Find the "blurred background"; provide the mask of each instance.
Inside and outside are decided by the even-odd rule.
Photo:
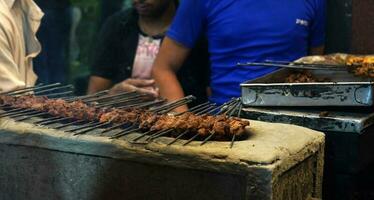
[[[35,61],[35,70],[39,76],[39,82],[44,83],[62,82],[63,83],[73,83],[79,95],[85,93],[87,78],[88,78],[91,59],[97,34],[107,17],[122,9],[125,9],[131,6],[131,0],[36,0],[37,4],[41,7],[46,16],[43,19],[41,27],[38,33],[38,37],[43,46],[43,51]],[[328,9],[327,24],[326,53],[331,53],[340,52],[344,53],[367,54],[374,52],[374,40],[372,40],[374,24],[368,20],[374,18],[373,5],[369,0],[327,0]]]
[[[91,60],[95,46],[95,41],[101,26],[109,16],[123,9],[131,7],[131,0],[34,0],[45,14],[38,32],[37,36],[42,45],[42,52],[34,61],[34,68],[39,77],[38,82],[46,84],[58,82],[65,83],[73,83],[76,87],[77,94],[84,94],[86,90]]]

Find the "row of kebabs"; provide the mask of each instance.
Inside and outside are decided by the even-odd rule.
[[[347,54],[338,53],[334,54],[330,54],[321,56],[307,56],[295,61],[294,63],[299,64],[311,64],[334,65],[338,65],[347,66],[349,71],[353,73],[358,76],[368,77],[370,78],[374,78],[374,55],[353,55]]]
[[[374,78],[374,56],[352,56],[347,59],[347,65],[353,67],[351,67],[353,72],[358,76],[363,76],[367,77]]]
[[[220,115],[216,116],[212,115],[197,115],[188,112],[178,116],[164,114],[160,115],[146,110],[138,109],[126,109],[104,108],[99,108],[86,104],[80,100],[70,102],[60,99],[48,99],[47,97],[43,97],[28,95],[16,97],[12,96],[0,95],[0,105],[9,105],[15,108],[31,109],[48,113],[53,116],[57,116],[79,120],[91,121],[110,122],[115,125],[120,124],[136,124],[144,131],[159,131],[172,129],[174,133],[188,132],[192,134],[198,134],[203,137],[213,134],[213,139],[220,140],[229,140],[234,135],[239,138],[246,136],[245,126],[249,126],[249,121],[234,117],[228,117],[225,115]]]

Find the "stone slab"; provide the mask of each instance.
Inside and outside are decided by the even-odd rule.
[[[7,151],[3,146],[28,148],[23,150],[33,152],[48,150],[62,155],[52,157],[63,157],[69,155],[80,155],[84,159],[98,158],[95,162],[101,159],[107,159],[120,165],[124,163],[128,166],[138,163],[145,166],[152,166],[151,168],[163,166],[170,169],[164,172],[176,170],[183,175],[175,175],[175,178],[186,176],[191,170],[208,173],[207,177],[213,173],[212,182],[223,183],[218,188],[224,186],[224,182],[214,181],[217,176],[231,177],[232,183],[237,183],[239,190],[238,195],[239,199],[259,198],[264,199],[285,199],[293,194],[288,190],[293,187],[299,187],[302,192],[302,183],[308,184],[312,188],[299,195],[321,197],[324,141],[324,134],[319,132],[297,126],[281,124],[273,124],[255,121],[251,121],[251,126],[247,129],[251,134],[248,140],[237,142],[233,148],[229,149],[229,142],[210,142],[202,147],[199,142],[193,142],[189,145],[184,147],[179,144],[170,146],[166,145],[170,138],[160,138],[147,145],[135,145],[121,139],[114,140],[94,135],[88,135],[74,136],[70,133],[40,127],[27,123],[19,123],[9,119],[0,119],[0,141],[3,151]],[[64,166],[74,167],[72,160],[66,162]],[[301,183],[288,187],[284,187],[297,180]],[[12,158],[12,154],[8,151],[3,155],[9,155],[2,159]],[[100,167],[100,165],[87,163],[83,165]],[[202,187],[206,187],[206,183],[199,179]],[[32,153],[34,158],[43,153]],[[47,160],[44,164],[48,166],[48,162],[57,162],[52,160]],[[130,134],[131,139],[139,134]],[[8,159],[2,166],[11,163]],[[58,175],[63,177],[67,172]],[[156,179],[162,175],[157,173]],[[133,176],[128,170],[128,176]],[[89,178],[84,183],[90,183]],[[70,174],[80,175],[76,172]],[[1,180],[0,184],[7,180]],[[81,159],[77,158],[76,163]],[[101,173],[102,170],[95,170]]]

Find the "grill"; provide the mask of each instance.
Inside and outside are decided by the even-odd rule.
[[[41,85],[19,89],[7,92],[0,93],[0,96],[21,97],[33,96],[46,98],[54,100],[63,100],[68,103],[77,102],[82,102],[92,108],[108,110],[109,109],[133,109],[144,110],[156,116],[165,115],[172,117],[176,117],[181,116],[187,113],[191,113],[197,116],[220,116],[224,115],[227,119],[232,119],[236,116],[240,117],[242,105],[240,98],[234,98],[221,106],[217,106],[213,103],[207,102],[189,109],[187,112],[179,113],[169,113],[177,107],[193,102],[196,97],[190,96],[171,102],[167,102],[163,99],[154,99],[145,94],[140,94],[136,92],[126,92],[118,94],[109,94],[109,91],[102,91],[95,94],[82,96],[73,96],[75,88],[71,85],[64,85],[57,83],[48,85]],[[26,121],[41,126],[72,133],[73,135],[92,134],[96,134],[113,139],[123,139],[134,144],[147,144],[161,137],[171,137],[175,138],[167,145],[180,144],[184,147],[194,141],[200,141],[202,146],[212,140],[223,140],[216,137],[217,132],[213,131],[206,135],[203,135],[186,130],[182,131],[178,131],[172,128],[157,130],[146,130],[137,122],[114,123],[111,121],[100,122],[99,120],[79,119],[57,114],[52,115],[51,113],[27,107],[21,107],[14,105],[1,102],[0,109],[4,111],[0,114],[0,118],[10,117],[16,121]],[[239,137],[234,133],[229,141],[231,149],[234,145],[235,141],[242,140],[247,137]],[[127,137],[135,133],[141,133],[135,137]]]

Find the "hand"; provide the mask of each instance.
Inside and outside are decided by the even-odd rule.
[[[158,97],[159,95],[158,89],[156,88],[155,87],[155,81],[152,79],[139,79],[129,78],[124,81],[113,86],[109,93],[113,94],[123,92],[132,92],[134,91],[145,94],[148,94],[154,97]]]

